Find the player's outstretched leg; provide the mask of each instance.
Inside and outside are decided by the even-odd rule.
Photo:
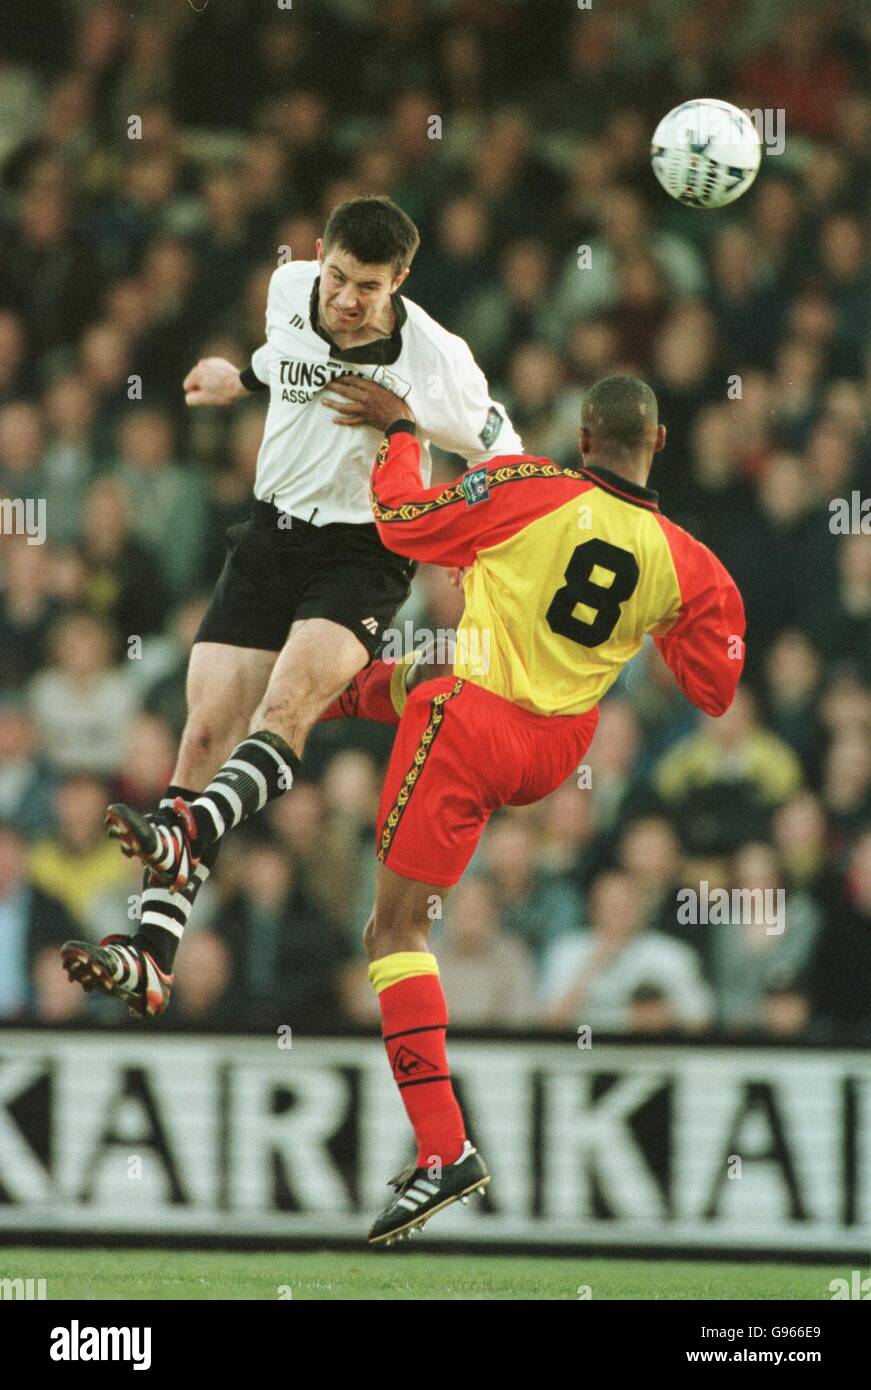
[[[418,1143],[415,1161],[389,1182],[395,1194],[371,1227],[368,1239],[370,1244],[387,1245],[423,1227],[430,1216],[474,1192],[483,1192],[491,1178],[485,1162],[466,1136],[464,1121],[452,1087],[446,1051],[447,1008],[435,958],[427,949],[429,922],[427,911],[433,893],[446,890],[403,878],[381,864],[377,870],[376,906],[364,936],[369,961],[369,978],[378,995],[388,1059]]]
[[[139,1018],[155,1017],[167,1008],[172,991],[174,959],[195,900],[216,861],[218,845],[204,852],[203,861],[195,867],[185,887],[174,894],[153,884],[149,869],[144,876],[139,927],[134,935],[114,934],[96,946],[91,943],[74,941],[66,942],[61,951],[62,962],[71,982],[80,983],[87,992],[99,989],[125,1003]],[[171,785],[160,805],[165,810],[179,797],[191,801],[197,793]]]
[[[323,721],[339,718],[359,718],[398,725],[410,690],[433,676],[440,668],[430,661],[427,652],[421,649],[409,653],[398,661],[374,659],[358,673],[344,691],[319,717]],[[153,882],[150,869],[145,872],[142,897],[142,912],[139,930],[129,941],[149,952],[171,986],[174,958],[197,895],[217,862],[220,840],[204,849],[185,886],[172,891]],[[198,792],[172,784],[159,804],[162,811],[171,811],[177,797],[189,804],[197,798]]]
[[[179,795],[168,807],[153,814],[144,814],[119,802],[108,807],[105,820],[109,836],[117,841],[126,857],[138,857],[149,871],[151,882],[173,894],[185,889],[194,879],[204,855],[218,844],[226,832],[263,808],[270,801],[290,788],[301,763],[286,742],[271,730],[261,730],[241,742],[202,793],[189,802]]]
[[[191,653],[186,691],[189,712],[172,781],[154,814],[140,815],[128,826],[111,817],[129,852],[136,853],[131,834],[137,828],[145,840],[151,839],[150,823],[162,817],[173,819],[172,807],[179,799],[188,804],[208,782],[232,748],[244,735],[263,695],[277,656],[273,652],[197,641]],[[152,1017],[166,1010],[172,990],[175,955],[196,899],[217,859],[218,845],[202,850],[198,863],[189,863],[186,886],[172,893],[154,879],[148,867],[144,876],[139,924],[135,934],[114,934],[98,946],[90,942],[72,941],[65,944],[60,956],[70,978],[89,991],[100,989],[123,1002],[141,1017]]]
[[[261,726],[236,746],[202,792],[188,802],[178,796],[168,808],[147,816],[121,803],[109,807],[106,820],[109,835],[118,841],[124,853],[138,857],[150,872],[152,882],[172,893],[183,891],[209,853],[228,831],[264,808],[267,803],[289,790],[298,771],[307,736],[325,708],[368,661],[368,651],[349,629],[328,619],[314,618],[295,623],[290,638],[275,663],[257,721]]]
[[[109,936],[98,945],[82,941],[67,941],[61,949],[62,964],[71,982],[78,983],[89,993],[99,989],[124,1003],[138,1017],[154,1017],[163,1012],[169,1002],[173,978],[161,970],[149,951],[139,946],[128,936]]]

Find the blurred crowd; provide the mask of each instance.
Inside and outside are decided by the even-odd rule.
[[[311,5],[54,2],[50,25],[35,24],[26,0],[5,0],[0,21],[0,497],[22,503],[0,541],[0,1018],[118,1023],[118,1010],[66,984],[55,950],[65,937],[135,931],[140,878],[102,834],[103,807],[113,798],[150,809],[168,782],[183,718],[186,655],[223,558],[225,529],[246,516],[263,419],[258,399],[224,411],[186,411],[180,381],[199,355],[220,354],[243,366],[262,339],[266,285],[280,255],[309,259],[329,209],[348,195],[388,192],[417,220],[423,238],[406,293],[469,343],[532,453],[573,462],[583,388],[621,369],[651,381],[670,435],[652,477],[665,512],[714,548],[741,586],[749,619],[747,678],[722,720],[697,715],[652,649],[643,651],[606,699],[588,767],[538,807],[503,812],[488,829],[466,879],[435,912],[434,942],[456,1026],[871,1041],[871,508],[871,275],[871,12],[866,5],[628,0],[589,8],[508,0],[321,0]],[[169,1024],[322,1027],[375,1021],[359,939],[372,897],[374,816],[391,730],[342,720],[316,731],[301,784],[227,844],[183,942]],[[669,107],[693,95],[715,95],[783,119],[784,150],[768,153],[751,193],[723,212],[692,212],[668,201],[648,170],[649,133]],[[679,920],[678,892],[698,887],[785,891],[780,929],[741,918],[696,925]],[[457,626],[462,598],[440,571],[423,567],[399,623],[443,632]],[[850,527],[833,526],[831,500],[852,505]],[[437,477],[451,477],[461,461],[440,457]],[[46,541],[34,531],[44,501]]]

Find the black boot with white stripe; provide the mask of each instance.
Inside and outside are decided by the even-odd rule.
[[[105,820],[109,837],[117,840],[124,856],[139,858],[149,871],[152,882],[174,893],[187,886],[199,862],[194,848],[197,837],[197,827],[188,805],[182,797],[177,797],[168,808],[144,814],[122,804],[114,804],[108,807]]]
[[[154,1017],[163,1012],[169,1003],[174,977],[160,970],[150,953],[135,944],[129,936],[115,935],[105,938],[99,945],[80,941],[68,941],[61,949],[62,963],[70,981],[79,984],[89,993],[100,990],[126,1004],[132,1013],[139,1017]]]
[[[455,1162],[443,1168],[439,1177],[431,1176],[431,1168],[410,1165],[389,1182],[397,1194],[375,1221],[369,1233],[368,1242],[374,1245],[388,1245],[421,1229],[435,1213],[458,1201],[465,1203],[472,1192],[483,1194],[491,1179],[486,1163],[471,1143],[466,1139],[463,1151]]]

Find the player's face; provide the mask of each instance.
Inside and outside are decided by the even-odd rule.
[[[319,292],[319,309],[321,321],[330,333],[356,333],[368,328],[382,325],[389,316],[388,309],[390,296],[406,278],[407,271],[395,275],[391,264],[363,264],[348,252],[336,246],[325,256],[319,245],[321,272]]]

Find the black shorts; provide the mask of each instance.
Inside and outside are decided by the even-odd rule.
[[[255,500],[250,519],[227,530],[228,555],[195,641],[278,651],[285,645],[293,621],[320,616],[350,629],[373,656],[383,635],[408,593],[416,563],[390,553],[380,542],[375,525],[335,523],[316,526],[281,512],[271,504]]]

